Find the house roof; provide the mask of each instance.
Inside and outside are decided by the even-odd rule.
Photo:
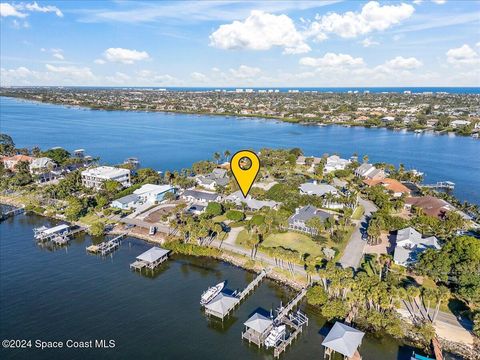
[[[240,190],[239,190],[227,196],[226,200],[231,201],[238,205],[242,203],[246,203],[249,208],[253,209],[258,210],[264,207],[268,207],[273,208],[280,204],[272,200],[268,201],[257,200],[251,197],[251,195],[247,195],[247,197],[244,197]]]
[[[296,213],[289,218],[289,222],[298,221],[305,222],[314,217],[318,217],[322,220],[324,220],[332,216],[331,214],[324,211],[318,209],[311,205],[307,205],[296,210]]]
[[[411,197],[406,199],[404,203],[421,208],[428,216],[442,217],[447,211],[455,209],[447,201],[431,196],[424,196],[420,197]]]
[[[365,178],[364,183],[370,186],[381,185],[382,185],[387,189],[392,191],[395,193],[404,193],[408,194],[410,193],[410,189],[408,188],[400,182],[398,180],[389,178],[385,178],[385,179],[374,180],[370,179],[366,179]]]
[[[121,204],[129,204],[129,203],[137,201],[139,198],[139,196],[135,194],[130,194],[115,200],[112,202],[117,202]]]
[[[428,249],[439,249],[441,248],[436,237],[432,236],[426,238],[422,238],[422,235],[412,227],[408,227],[397,231],[396,244],[394,251],[394,261],[398,264],[408,264],[416,261],[422,252]]]
[[[244,324],[247,327],[259,333],[262,333],[266,331],[271,325],[273,321],[270,319],[258,313],[256,313],[250,317]]]
[[[352,357],[361,343],[364,333],[356,329],[344,324],[340,322],[336,322],[322,343],[322,345],[335,351],[343,355],[348,357]]]
[[[164,185],[148,184],[144,184],[138,189],[133,192],[134,194],[141,195],[148,193],[159,194],[161,194],[174,188],[170,185]]]
[[[228,313],[228,312],[239,300],[238,298],[222,293],[220,293],[210,302],[206,305],[205,304],[205,308],[206,308],[213,312],[221,314],[223,316]]]
[[[218,195],[217,193],[213,193],[200,191],[196,190],[185,190],[183,194],[183,196],[188,197],[192,197],[198,200],[200,200],[204,199],[208,201],[213,201],[217,199]]]
[[[152,247],[152,248],[143,253],[138,256],[137,257],[138,260],[144,261],[150,263],[152,263],[163,257],[169,253],[171,251],[162,248],[156,247]]]
[[[308,183],[304,183],[299,186],[301,187],[300,188],[301,192],[314,195],[321,196],[322,196],[328,193],[332,193],[334,194],[338,192],[336,188],[331,185],[327,184]]]

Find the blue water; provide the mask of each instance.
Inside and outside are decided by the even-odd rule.
[[[455,195],[461,199],[480,204],[480,141],[472,138],[451,135],[415,134],[411,132],[336,126],[320,127],[285,123],[275,120],[201,115],[113,111],[112,112],[70,108],[62,106],[21,101],[7,98],[0,98],[1,114],[1,131],[10,134],[19,148],[37,146],[44,148],[61,146],[69,150],[85,148],[88,154],[101,157],[103,163],[118,163],[132,156],[138,157],[143,166],[149,166],[159,170],[189,168],[194,161],[211,158],[214,151],[222,152],[227,149],[232,152],[247,148],[259,150],[263,147],[284,148],[301,147],[307,155],[317,155],[337,153],[348,158],[355,152],[362,156],[367,153],[371,162],[388,162],[397,165],[402,163],[408,168],[415,168],[426,173],[426,182],[449,180],[456,183]]]

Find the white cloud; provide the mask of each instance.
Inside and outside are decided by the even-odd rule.
[[[200,82],[205,82],[209,80],[207,76],[205,74],[198,72],[192,72],[190,75],[193,80]]]
[[[64,66],[55,66],[50,64],[46,64],[46,69],[50,72],[58,74],[69,79],[78,80],[90,79],[94,79],[95,77],[91,71],[88,67]]]
[[[305,57],[301,58],[299,62],[302,65],[316,67],[333,67],[356,66],[360,66],[364,65],[364,60],[360,57],[355,58],[350,55],[344,54],[326,53],[322,58]]]
[[[24,18],[29,15],[28,14],[18,11],[17,8],[8,3],[0,3],[0,16],[3,17],[13,16],[14,17]]]
[[[435,4],[442,5],[446,3],[448,1],[444,0],[432,0]]]
[[[149,54],[145,51],[140,51],[122,48],[108,48],[103,55],[106,61],[123,63],[124,64],[132,64],[136,61],[146,60],[150,58]],[[95,61],[98,65],[102,62]]]
[[[95,58],[94,63],[102,65],[106,63],[106,61],[102,59],[98,58],[100,59],[96,59]]]
[[[157,72],[149,70],[141,70],[136,72],[136,79],[138,84],[151,85],[163,85],[167,86],[180,85],[183,83],[180,80],[168,74],[158,74]]]
[[[405,58],[401,56],[398,56],[394,58],[385,62],[383,66],[389,69],[392,69],[410,70],[418,68],[422,66],[422,62],[418,60],[414,57]]]
[[[480,57],[478,53],[467,44],[465,44],[460,47],[448,50],[446,54],[447,56],[447,62],[451,64],[458,65],[471,65],[480,64]]]
[[[254,10],[250,14],[244,21],[235,21],[229,24],[222,25],[210,35],[210,46],[216,47],[222,49],[238,49],[267,50],[273,47],[282,47],[285,54],[295,54],[308,52],[312,49],[304,42],[302,34],[298,32],[292,20],[287,15],[274,15],[262,11]]]
[[[33,12],[37,12],[48,13],[52,12],[56,14],[59,17],[63,17],[63,14],[60,9],[55,6],[39,6],[36,1],[30,4],[20,5],[19,4],[20,8]]]
[[[316,20],[311,23],[307,32],[308,36],[314,36],[319,41],[323,40],[331,33],[338,35],[344,38],[352,38],[375,31],[383,31],[407,19],[416,11],[412,5],[404,3],[397,5],[381,5],[375,1],[371,1],[363,6],[361,12],[355,12],[349,11],[343,14],[331,13],[321,16],[317,14]]]
[[[380,43],[371,39],[372,38],[365,38],[365,39],[361,41],[362,46],[365,47],[370,47],[379,45]]]
[[[15,17],[24,18],[28,16],[28,12],[34,12],[51,13],[49,12],[55,13],[58,17],[63,17],[63,14],[60,9],[55,6],[39,6],[36,1],[32,3],[25,3],[27,4],[21,3],[12,5],[8,3],[0,3],[0,13],[1,17],[6,17],[11,16]]]
[[[240,65],[238,69],[229,69],[229,74],[232,76],[236,79],[252,79],[255,77],[259,76],[261,73],[261,69],[257,67],[252,67],[245,65]]]
[[[64,60],[65,59],[63,54],[63,50],[61,49],[51,49],[52,56],[57,59],[62,60]]]
[[[124,73],[120,72],[116,72],[113,76],[106,76],[105,78],[108,82],[116,84],[124,84],[128,82],[131,78],[130,76]]]

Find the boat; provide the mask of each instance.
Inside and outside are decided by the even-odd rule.
[[[279,341],[283,340],[284,336],[286,333],[286,325],[282,324],[282,325],[277,326],[272,329],[266,339],[264,343],[267,348],[274,347],[278,344]]]
[[[202,305],[206,305],[207,304],[217,296],[223,289],[225,285],[225,281],[213,286],[208,288],[201,296],[200,304]]]

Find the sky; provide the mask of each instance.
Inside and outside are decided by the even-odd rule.
[[[232,0],[202,1],[65,1],[5,2],[0,3],[0,85],[5,86],[120,86],[191,87],[353,87],[390,86],[480,86],[480,1],[434,0],[392,1],[241,1]]]

